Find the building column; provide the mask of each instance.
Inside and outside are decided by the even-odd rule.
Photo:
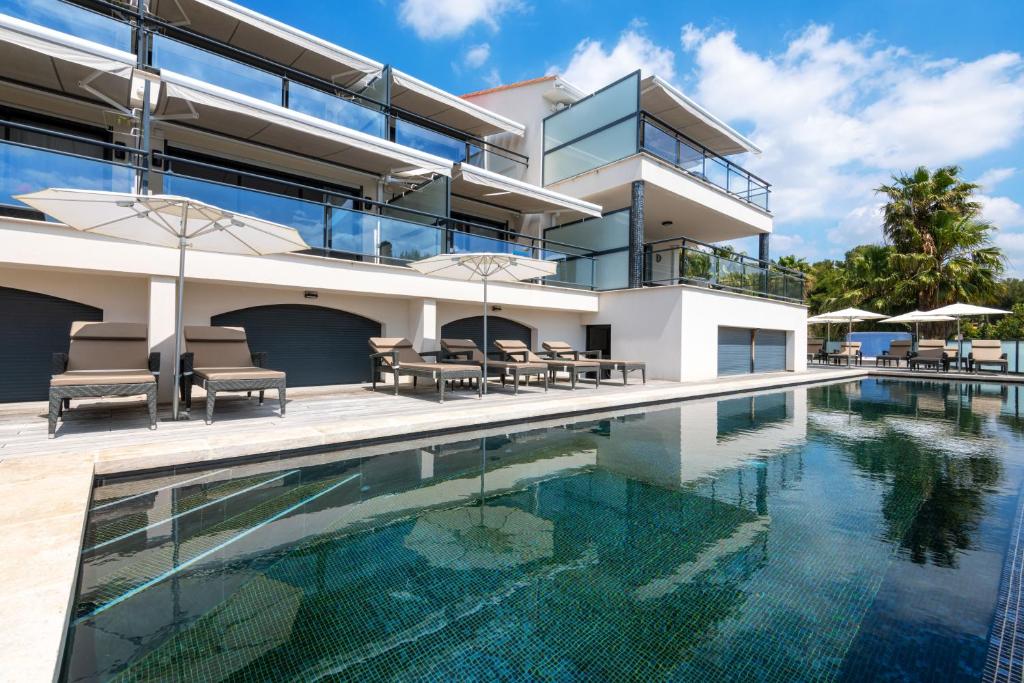
[[[176,290],[177,279],[173,277],[162,277],[154,276],[149,278],[148,321],[149,348],[151,352],[155,351],[161,353],[160,372],[158,387],[158,398],[160,402],[170,402],[172,397],[174,366],[174,344],[175,322]]]
[[[429,351],[438,350],[439,346],[437,320],[437,300],[428,299],[410,301],[410,337],[414,347],[418,351]]]
[[[759,260],[766,262],[770,261],[770,233],[763,233],[759,235]]]
[[[644,181],[633,181],[631,188],[631,197],[628,250],[628,287],[637,288],[643,286],[644,250],[644,205],[645,185]]]

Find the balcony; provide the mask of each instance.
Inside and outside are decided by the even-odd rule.
[[[28,0],[0,0],[0,14],[4,14],[69,35],[125,52],[132,51],[132,26],[108,16],[75,5],[62,3],[58,7],[54,7],[52,2],[35,2]]]
[[[723,150],[737,151],[741,149],[731,140],[739,136],[722,124],[709,125],[697,118],[693,104],[686,100],[687,106],[668,107],[660,100],[644,95],[653,85],[643,86],[638,72],[614,83],[565,109],[550,116],[544,121],[544,184],[551,184],[644,152],[663,160],[689,175],[765,212],[769,210],[770,184],[728,159],[725,155],[698,141],[644,108],[645,98],[652,106],[659,105],[664,113],[681,122],[694,120],[693,128]],[[727,138],[721,130],[732,135]]]
[[[162,192],[186,196],[231,210],[273,221],[296,228],[311,247],[313,254],[380,264],[399,265],[441,253],[484,251],[515,254],[556,261],[559,267],[555,275],[543,280],[547,284],[586,289],[594,289],[594,260],[584,250],[564,245],[399,206],[329,192],[320,188],[244,173],[253,184],[268,180],[294,194],[290,196],[191,177],[174,171],[176,161],[185,161],[194,166],[197,162],[155,153],[165,171],[153,173],[153,181],[162,180]],[[0,140],[0,215],[42,219],[41,215],[17,201],[13,196],[50,187],[63,187],[131,193],[142,165],[114,159],[118,157],[142,158],[143,152],[125,147],[0,120],[0,128],[18,131],[23,142]],[[466,232],[475,226],[499,236],[492,237]]]
[[[713,289],[765,297],[778,300],[802,303],[804,298],[805,280],[802,273],[710,245],[687,239],[672,239],[645,244],[644,263],[644,284],[651,286],[678,284],[687,284],[704,286]]]

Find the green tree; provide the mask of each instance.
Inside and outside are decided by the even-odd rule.
[[[881,186],[875,190],[887,198],[883,213],[883,234],[888,245],[893,248],[891,262],[893,278],[889,281],[893,300],[916,299],[916,307],[926,310],[961,299],[979,303],[990,301],[999,293],[998,279],[1003,269],[1003,254],[992,242],[992,226],[977,219],[981,205],[973,198],[977,185],[961,180],[957,166],[942,167],[932,172],[922,166],[912,173],[893,176],[893,184]]]

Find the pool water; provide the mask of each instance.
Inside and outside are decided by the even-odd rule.
[[[682,403],[512,432],[493,432],[97,482],[83,546],[80,578],[61,676],[68,681],[373,681],[867,680],[946,681],[1019,677],[1022,653],[1013,649],[1014,582],[1024,466],[1017,388],[991,384],[934,384],[874,379],[747,397]]]

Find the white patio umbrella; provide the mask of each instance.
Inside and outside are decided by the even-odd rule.
[[[151,195],[52,188],[15,197],[23,202],[79,231],[179,250],[179,265],[176,308],[173,399],[173,418],[178,419],[180,366],[185,256],[187,249],[246,255],[264,255],[297,251],[311,248],[295,229],[254,217],[240,214],[185,197],[169,195]]]
[[[896,316],[880,321],[886,324],[915,324],[915,335],[919,340],[919,324],[923,322],[948,322],[954,320],[952,316],[935,315],[916,310]]]
[[[847,308],[836,311],[825,313],[818,316],[831,322],[846,322],[849,327],[849,334],[852,334],[852,323],[867,320],[877,320],[886,318],[888,316],[860,309],[852,308]]]
[[[481,281],[483,285],[483,379],[482,390],[485,394],[487,390],[487,361],[488,339],[487,335],[488,297],[487,289],[489,281],[514,282],[554,275],[557,269],[557,262],[508,254],[480,252],[482,253],[441,254],[414,262],[408,265],[424,274],[468,281]]]
[[[954,304],[932,310],[927,313],[930,315],[948,316],[956,319],[957,323],[957,331],[958,351],[957,366],[959,370],[961,365],[962,349],[962,339],[960,329],[960,319],[964,317],[973,317],[987,315],[1002,315],[1012,313],[1009,311],[961,303]]]

